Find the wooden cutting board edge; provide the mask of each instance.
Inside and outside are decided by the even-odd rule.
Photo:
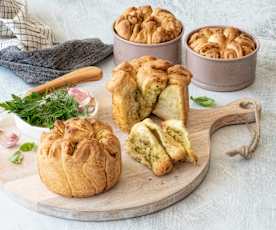
[[[17,195],[5,188],[4,183],[0,183],[0,187],[10,199],[14,201],[22,206],[26,208],[37,212],[43,214],[54,217],[72,220],[87,221],[106,221],[119,220],[137,217],[148,215],[169,207],[179,201],[183,199],[193,192],[204,180],[207,175],[208,169],[209,171],[210,160],[208,160],[204,168],[192,183],[188,186],[169,196],[165,199],[161,200],[157,203],[155,202],[144,205],[134,207],[126,209],[116,209],[108,211],[110,212],[102,211],[92,212],[76,210],[66,209],[59,207],[53,208],[55,207],[47,205],[47,201],[39,202],[31,202]]]
[[[85,211],[52,206],[47,204],[47,200],[40,202],[31,202],[10,191],[6,184],[13,182],[11,181],[6,183],[0,182],[0,186],[11,198],[25,207],[43,214],[68,219],[87,221],[100,221],[124,219],[146,215],[160,210],[170,206],[178,201],[182,200],[192,192],[199,186],[206,176],[210,165],[210,150],[211,152],[210,142],[212,134],[217,130],[225,126],[229,125],[255,122],[254,112],[252,108],[245,109],[240,106],[240,103],[246,101],[251,101],[256,102],[258,112],[262,111],[260,103],[250,99],[241,99],[224,106],[212,109],[198,110],[191,109],[189,116],[191,118],[188,124],[189,132],[194,133],[209,129],[209,155],[204,164],[205,164],[197,176],[191,183],[178,191],[157,202],[153,202],[128,208],[120,209],[110,209],[110,211],[95,211],[91,212],[84,210]],[[200,119],[196,119],[199,115]]]

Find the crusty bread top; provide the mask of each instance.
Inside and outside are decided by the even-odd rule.
[[[132,60],[128,62],[124,62],[120,64],[114,69],[112,73],[112,77],[111,81],[109,81],[107,85],[107,89],[111,92],[115,92],[116,90],[120,90],[123,85],[125,78],[132,78],[137,80],[137,73],[142,70],[147,73],[149,73],[145,75],[144,81],[149,81],[153,78],[160,78],[160,81],[168,80],[168,84],[177,84],[183,86],[188,85],[191,81],[192,76],[191,72],[182,65],[174,65],[169,62],[165,60],[150,56],[145,56]]]
[[[154,9],[150,6],[142,6],[140,7],[131,7],[124,11],[122,15],[118,17],[118,18],[115,22],[114,28],[118,35],[127,40],[139,43],[155,44],[165,42],[176,38],[180,34],[182,29],[182,25],[180,21],[176,19],[176,18],[172,13],[167,10],[159,8]]]
[[[240,31],[239,29],[231,27],[206,27],[208,28],[203,28],[196,32],[191,35],[188,42],[189,46],[196,52],[204,56],[211,58],[231,59],[236,58],[240,58],[252,52],[256,49],[256,45],[252,38],[248,35]]]
[[[69,143],[74,146],[80,143],[85,140],[94,140],[100,144],[103,148],[107,148],[112,147],[111,150],[113,151],[107,151],[112,155],[116,149],[117,154],[120,154],[120,145],[119,141],[112,131],[112,128],[108,125],[94,119],[88,118],[72,118],[64,122],[59,120],[55,122],[54,127],[49,133],[43,133],[41,137],[41,142],[40,153],[48,155],[52,144],[59,141]],[[73,148],[72,151],[67,152],[67,154],[73,155],[76,153]],[[57,155],[57,160],[59,157]],[[108,141],[108,143],[105,142]]]

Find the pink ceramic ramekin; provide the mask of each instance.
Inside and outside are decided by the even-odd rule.
[[[169,61],[174,64],[181,64],[182,46],[182,39],[184,32],[184,28],[182,25],[182,30],[179,36],[172,40],[163,43],[155,44],[151,44],[137,43],[126,40],[122,38],[118,35],[114,29],[114,24],[113,27],[113,42],[114,40],[113,46],[114,62],[116,64],[136,58],[147,55],[158,57]]]
[[[254,41],[256,45],[256,49],[251,53],[243,57],[234,59],[218,59],[206,57],[199,54],[191,49],[188,44],[188,40],[192,34],[203,28],[216,27],[227,27],[225,26],[205,26],[192,31],[185,38],[186,58],[185,62],[188,69],[192,72],[193,76],[192,82],[196,85],[202,88],[213,91],[234,91],[242,89],[250,85],[254,82],[255,78],[256,67],[257,57],[257,53],[260,47],[260,44],[257,38],[245,31],[240,29],[239,30],[245,33],[251,37]]]

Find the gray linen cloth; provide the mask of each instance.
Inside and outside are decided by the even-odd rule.
[[[107,45],[103,43],[99,39],[93,38],[92,39],[78,40],[67,41],[67,42],[57,45],[51,48],[29,51],[22,51],[15,46],[13,46],[0,50],[0,66],[4,66],[12,71],[27,83],[43,83],[74,70],[82,67],[94,65],[112,54],[113,49],[112,45]]]

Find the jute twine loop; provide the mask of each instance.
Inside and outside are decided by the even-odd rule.
[[[240,105],[245,108],[247,108],[252,105],[254,106],[254,110],[256,126],[257,127],[253,128],[249,127],[248,123],[246,124],[251,134],[251,140],[249,144],[248,145],[244,145],[236,149],[226,152],[227,155],[231,157],[235,157],[233,156],[239,155],[245,159],[247,160],[251,159],[257,147],[260,140],[260,114],[259,114],[256,102],[248,101],[246,102],[242,102]]]

